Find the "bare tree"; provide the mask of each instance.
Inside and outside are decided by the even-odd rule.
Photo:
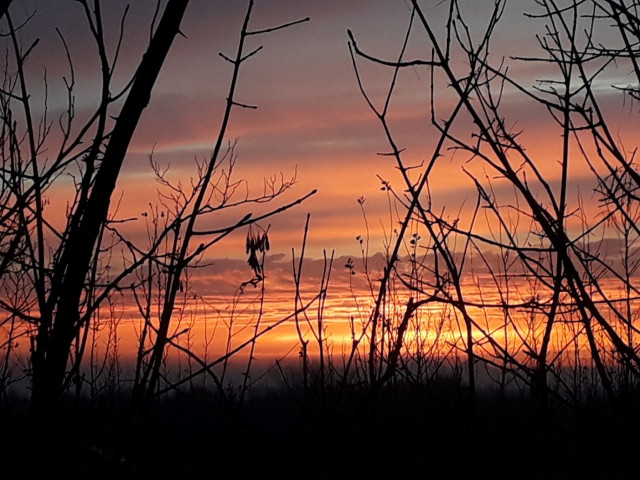
[[[159,182],[162,219],[159,214],[148,245],[138,246],[123,234],[122,221],[116,218],[111,200],[130,142],[144,109],[149,104],[155,82],[177,34],[189,0],[168,0],[161,11],[159,2],[153,17],[149,43],[134,74],[122,91],[114,92],[113,81],[122,46],[128,8],[123,9],[115,50],[110,57],[105,44],[112,34],[104,30],[102,2],[82,0],[77,3],[98,52],[101,78],[98,106],[82,125],[75,115],[75,76],[73,59],[63,34],[57,32],[70,69],[65,81],[67,108],[56,122],[48,119],[48,85],[45,77],[43,116],[37,119],[25,66],[39,40],[23,46],[21,34],[22,25],[15,25],[4,1],[0,6],[7,22],[9,47],[4,66],[5,77],[0,94],[2,177],[0,192],[0,263],[2,326],[10,335],[2,350],[7,359],[18,337],[30,337],[31,418],[33,428],[44,428],[55,413],[61,396],[74,381],[79,395],[83,376],[83,360],[88,351],[92,369],[98,368],[92,337],[105,304],[114,309],[113,294],[124,292],[134,277],[133,288],[149,287],[144,294],[159,299],[163,306],[156,322],[143,307],[144,326],[134,396],[136,404],[147,405],[158,389],[162,364],[168,346],[175,343],[171,329],[174,306],[190,269],[197,267],[204,253],[234,230],[245,227],[300,203],[307,195],[255,217],[250,207],[273,200],[292,186],[296,179],[265,180],[264,192],[256,196],[243,195],[244,183],[233,179],[232,173],[236,158],[234,148],[224,140],[233,108],[256,108],[234,100],[240,67],[262,48],[247,52],[245,40],[309,20],[301,20],[265,29],[250,30],[248,25],[254,2],[250,0],[235,56],[220,55],[233,66],[225,110],[209,161],[197,164],[197,177],[188,189],[170,182],[155,161],[151,162]],[[48,219],[46,192],[64,175],[72,178],[75,189],[69,202],[66,222],[61,228]],[[230,225],[211,228],[209,220],[224,210],[243,209],[242,215]],[[114,332],[108,364],[117,369],[117,336]],[[2,385],[9,379],[8,363],[2,362]],[[94,389],[99,370],[91,370],[89,383]],[[57,140],[56,156],[51,160],[50,151]],[[116,253],[122,260],[112,261]]]
[[[612,118],[606,116],[607,99],[598,92],[619,90],[633,100],[637,94],[637,4],[612,1],[534,1],[539,12],[526,14],[545,29],[537,38],[543,55],[539,57],[496,57],[489,55],[507,2],[496,1],[480,34],[467,23],[462,2],[453,0],[439,7],[447,12],[443,32],[419,2],[415,0],[401,53],[397,59],[382,59],[362,49],[349,32],[357,79],[365,99],[380,120],[407,193],[393,193],[405,212],[398,235],[399,244],[411,230],[424,231],[422,247],[434,253],[433,260],[419,262],[426,279],[413,268],[404,283],[410,298],[405,311],[421,307],[411,297],[419,293],[427,297],[421,301],[453,306],[460,314],[469,388],[474,392],[474,365],[479,361],[490,369],[508,372],[532,387],[545,409],[550,395],[567,400],[576,399],[565,381],[567,351],[576,351],[572,362],[582,362],[579,353],[585,349],[598,380],[597,390],[604,392],[613,403],[617,402],[620,387],[612,376],[617,365],[635,379],[640,368],[634,320],[637,287],[633,247],[638,233],[635,220],[638,173],[634,163],[635,147],[624,144]],[[404,161],[405,149],[397,144],[387,114],[398,86],[398,72],[404,68],[427,69],[431,81],[431,123],[437,133],[430,162],[413,166]],[[469,155],[464,170],[477,194],[466,214],[449,217],[431,207],[434,203],[429,186],[432,169],[447,150]],[[553,168],[529,152],[523,139],[505,113],[508,96],[546,109],[561,141],[548,146],[560,161]],[[381,108],[368,96],[355,57],[394,69],[394,75]],[[579,161],[593,176],[584,186],[597,189],[603,202],[594,214],[578,217],[585,202],[573,192],[575,163]],[[536,62],[556,70],[533,86],[523,85],[513,77],[514,62]],[[432,54],[429,58],[407,59],[406,44],[419,28]],[[393,253],[385,270],[377,302],[382,302],[392,271],[402,276],[404,259]],[[377,335],[377,306],[371,324],[369,354],[371,360],[380,350]],[[618,31],[617,43],[611,45],[597,36],[612,26]],[[606,75],[621,78],[622,72],[631,72],[632,82],[611,84]],[[446,89],[457,99],[451,106],[437,94]],[[488,288],[496,289],[499,301],[482,301]],[[492,287],[474,271],[480,265],[490,276]],[[501,326],[491,319],[491,311],[501,311]],[[607,261],[616,251],[622,254],[622,261]],[[401,341],[403,323],[396,330]],[[575,227],[577,218],[582,218],[579,231]],[[502,257],[502,272],[495,261]],[[395,355],[388,355],[391,367]]]
[[[38,142],[31,112],[23,65],[28,51],[22,52],[12,24],[9,18],[10,33],[13,39],[19,87],[17,95],[24,108],[29,145],[27,163],[33,183],[33,202],[27,202],[33,209],[32,225],[35,231],[34,241],[28,238],[27,268],[32,272],[38,312],[37,333],[33,340],[31,409],[35,416],[45,418],[55,409],[65,381],[67,363],[71,345],[79,330],[87,324],[94,310],[100,306],[100,301],[92,302],[86,295],[86,282],[100,248],[100,238],[107,222],[111,197],[130,141],[143,111],[149,102],[151,90],[180,26],[188,1],[169,0],[147,49],[139,65],[117,119],[109,131],[108,120],[113,98],[109,88],[115,60],[110,61],[106,54],[100,2],[94,1],[92,10],[86,0],[81,3],[99,52],[103,77],[101,100],[97,111],[78,137],[72,137],[69,126],[64,126],[64,139],[56,161],[46,169],[39,157]],[[44,205],[42,194],[47,185],[72,161],[84,162],[74,203],[69,213],[69,221],[62,232],[51,231],[59,240],[51,259],[47,258],[48,251],[46,230],[50,230],[43,213]],[[89,128],[94,128],[92,141],[85,151],[78,153],[77,148]],[[106,298],[109,289],[105,289],[101,296]]]
[[[198,260],[206,250],[237,229],[253,224],[300,203],[314,193],[313,191],[289,204],[283,205],[259,216],[253,217],[251,212],[246,213],[234,224],[213,229],[198,227],[197,221],[202,222],[226,209],[234,209],[269,202],[291,188],[296,179],[266,182],[263,193],[255,197],[243,196],[236,194],[242,183],[234,180],[232,174],[236,160],[233,145],[225,147],[225,137],[233,108],[256,108],[236,101],[237,82],[242,65],[263,47],[248,52],[245,43],[248,38],[276,31],[308,20],[304,19],[260,30],[251,30],[249,26],[254,1],[249,1],[241,30],[236,54],[233,58],[219,54],[232,65],[232,74],[225,109],[213,151],[207,163],[198,166],[198,177],[189,193],[167,181],[160,170],[156,167],[156,175],[168,190],[173,212],[168,212],[164,227],[157,236],[168,240],[169,249],[155,259],[165,272],[160,291],[162,307],[157,324],[150,327],[155,337],[147,358],[138,358],[144,364],[134,388],[134,401],[148,404],[155,394],[160,377],[160,369],[167,345],[173,341],[170,332],[171,321],[178,292],[183,290],[183,278],[188,269],[197,265]],[[247,241],[247,251],[249,255],[249,265],[255,273],[257,283],[264,280],[260,262],[256,253],[268,251],[268,237],[266,233],[255,238],[249,237]],[[197,246],[191,246],[195,241],[199,242]]]

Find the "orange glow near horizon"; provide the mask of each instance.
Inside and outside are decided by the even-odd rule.
[[[300,361],[301,341],[293,312],[294,291],[279,285],[274,291],[269,288],[261,306],[259,289],[249,288],[230,305],[228,295],[198,295],[194,298],[185,295],[177,302],[170,331],[173,342],[197,356],[192,358],[174,347],[169,347],[167,353],[169,371],[182,376],[200,369],[202,361],[218,373],[226,372],[237,380],[246,369],[250,351],[255,361],[253,377],[259,377],[263,372],[274,369],[276,360],[286,365]],[[532,357],[540,346],[546,317],[525,306],[511,310],[508,319],[502,308],[469,306],[467,310],[473,319],[474,355],[497,362],[506,353],[525,365],[533,366]],[[322,315],[325,361],[340,369],[351,353],[354,340],[359,340],[358,354],[365,359],[369,350],[370,331],[368,321],[373,308],[373,300],[361,285],[352,290],[344,283],[345,277],[336,274],[336,285],[330,285]],[[466,328],[459,311],[444,303],[427,303],[414,314],[404,337],[402,352],[408,362],[421,357],[430,361],[444,360],[451,365],[466,358]],[[85,356],[85,365],[114,362],[116,357],[123,375],[129,375],[137,354],[143,322],[136,307],[124,304],[106,311],[94,319]],[[548,360],[568,367],[579,358],[585,365],[590,363],[589,348],[580,322],[572,323],[570,315],[555,324]],[[319,345],[314,332],[318,332],[318,304],[314,303],[298,316],[302,339],[308,343],[308,354],[314,367],[318,368]],[[467,301],[474,304],[494,305],[500,296],[487,277],[479,277],[480,283],[466,283]],[[407,294],[400,294],[382,311],[396,327],[406,308]],[[527,296],[526,282],[512,285],[510,303],[522,303]],[[395,329],[384,342],[385,356],[395,340]],[[303,303],[313,298],[317,292],[311,288],[302,291]],[[623,295],[612,291],[615,282],[603,282],[612,298]],[[252,339],[256,333],[264,333],[252,344]],[[598,337],[606,346],[607,340],[598,332]],[[29,343],[23,340],[21,350]]]

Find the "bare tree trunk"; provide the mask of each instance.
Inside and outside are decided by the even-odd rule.
[[[55,411],[62,391],[71,344],[81,324],[79,312],[84,285],[100,230],[107,217],[111,197],[130,142],[143,111],[149,102],[152,89],[178,30],[189,0],[169,0],[161,20],[138,67],[133,84],[116,122],[105,151],[88,200],[82,212],[78,212],[78,221],[71,228],[54,273],[51,291],[34,346],[32,360],[33,367],[31,412],[36,418],[45,419]]]
[[[8,9],[11,4],[13,0],[0,0],[0,19],[7,13]]]

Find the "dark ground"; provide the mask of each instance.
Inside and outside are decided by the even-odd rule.
[[[479,394],[476,425],[471,421],[467,392],[445,382],[425,387],[393,385],[371,398],[364,392],[327,391],[323,402],[316,391],[305,404],[302,393],[274,390],[257,394],[241,408],[230,408],[216,396],[202,392],[159,400],[136,437],[125,434],[135,426],[115,400],[95,406],[83,405],[66,408],[51,439],[49,452],[35,451],[24,428],[23,408],[19,402],[10,402],[2,412],[2,473],[17,472],[17,477],[0,474],[2,478],[33,478],[25,472],[61,470],[64,478],[178,479],[187,478],[228,479],[272,478],[277,479],[534,479],[640,479],[640,433],[638,408],[616,410],[593,406],[581,412],[555,406],[545,422],[535,402],[523,394],[500,398],[498,394]]]

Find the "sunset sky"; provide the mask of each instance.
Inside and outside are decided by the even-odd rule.
[[[187,283],[173,309],[172,328],[177,333],[186,321],[208,329],[213,319],[230,333],[217,335],[217,355],[233,341],[253,336],[256,319],[269,323],[289,318],[281,333],[260,345],[265,355],[297,353],[301,340],[290,315],[296,308],[292,255],[300,256],[307,214],[310,220],[301,290],[302,303],[312,300],[326,284],[325,256],[335,256],[326,305],[309,307],[306,338],[312,338],[312,322],[326,313],[326,322],[335,322],[335,349],[364,345],[355,340],[357,328],[365,335],[385,263],[383,253],[405,211],[392,202],[381,178],[401,197],[407,188],[392,156],[382,127],[360,90],[349,51],[349,29],[363,51],[392,63],[398,58],[411,17],[410,0],[256,0],[249,30],[260,30],[310,18],[283,30],[249,38],[246,53],[264,46],[242,66],[235,101],[254,108],[234,108],[224,141],[235,145],[234,181],[239,181],[236,199],[262,195],[264,183],[295,180],[291,188],[268,204],[246,205],[198,221],[197,229],[213,230],[233,225],[250,212],[256,216],[317,191],[314,195],[289,210],[260,222],[260,227],[269,229],[271,248],[260,280],[247,264],[244,227],[205,252],[200,269],[190,266],[174,285]],[[233,58],[248,2],[239,0],[190,0],[181,29],[183,35],[176,37],[134,136],[111,201],[111,215],[126,238],[144,252],[149,246],[147,213],[156,208],[170,210],[158,193],[163,191],[149,163],[149,156],[181,192],[189,189],[198,173],[197,164],[208,160],[219,131],[232,69],[219,53]],[[75,134],[94,111],[99,101],[101,72],[96,49],[80,3],[72,0],[13,0],[10,13],[24,51],[38,38],[26,66],[31,105],[36,116],[51,124],[52,131],[39,160],[46,163],[57,156],[61,136],[58,124],[67,110],[66,85],[73,85]],[[467,229],[477,196],[474,178],[491,191],[512,229],[547,247],[548,239],[532,221],[526,202],[516,204],[513,184],[498,176],[489,163],[454,148],[448,143],[430,173],[428,189],[434,214]],[[401,69],[387,118],[395,141],[415,182],[433,155],[440,133],[431,123],[432,75],[426,66]],[[541,183],[547,182],[557,202],[561,172],[562,131],[543,106],[506,83],[499,112],[533,161],[544,182],[531,175],[525,180],[545,208],[551,204]],[[509,77],[531,92],[559,76],[550,63],[521,61],[513,57],[543,57],[538,41],[545,35],[545,20],[524,13],[540,13],[534,0],[508,1],[501,20],[491,38],[489,63],[509,68]],[[514,261],[506,266],[511,249],[504,247],[502,271],[488,276],[489,264],[499,264],[490,252],[477,253],[477,262],[456,259],[464,271],[459,283],[472,300],[475,318],[489,327],[501,298],[500,279],[510,277],[509,302],[518,305],[517,317],[527,319],[524,305],[545,289],[507,269],[526,268]],[[630,69],[621,60],[619,68],[613,65],[592,81],[609,127],[631,159],[638,132],[637,106],[613,85],[626,85]],[[128,10],[111,93],[116,94],[129,83],[149,41],[156,0],[134,0]],[[602,202],[594,192],[596,177],[572,142],[568,184],[567,231],[574,236],[602,217]],[[406,275],[409,262],[398,261],[384,309],[397,309],[388,315],[399,320],[416,290],[403,289],[402,280],[420,282],[423,298],[450,280],[446,272],[430,285],[442,254],[433,254],[431,239],[425,237],[413,250],[424,255],[418,276]],[[62,229],[76,192],[77,166],[73,165],[47,189],[46,220]],[[426,335],[434,334],[432,320],[448,318],[446,337],[461,339],[464,329],[450,304],[435,296],[422,306],[414,319]],[[357,57],[357,64],[367,96],[379,109],[384,103],[394,70]],[[482,38],[494,1],[460,0],[461,13],[475,42]],[[134,281],[112,295],[122,301],[121,317],[126,319],[128,351],[133,353],[142,315],[133,299]],[[126,0],[104,0],[102,4],[108,51],[113,61]],[[445,122],[459,98],[439,71],[434,76],[435,117]],[[430,60],[432,47],[423,28],[415,23],[404,59]],[[419,3],[442,41],[446,36],[447,3],[436,0],[424,1]],[[130,251],[104,248],[117,236],[105,236],[100,258],[105,277],[130,260]],[[476,129],[464,109],[452,126],[453,134],[473,143]],[[472,233],[486,236],[497,223],[489,208],[481,209]],[[468,73],[468,58],[455,46],[450,61],[459,79]],[[596,41],[615,46],[613,28],[604,20],[598,24]],[[457,255],[466,237],[455,232],[446,240]],[[156,287],[157,312],[149,313],[159,319],[164,286]],[[521,181],[534,167],[514,164]],[[171,269],[158,260],[155,282]],[[405,237],[425,231],[424,224],[414,223]],[[73,66],[73,75],[58,31],[65,40]],[[105,310],[98,312],[113,321],[119,314]],[[399,255],[405,260],[413,247],[405,245]],[[237,329],[232,323],[244,315],[246,322]],[[192,253],[201,240],[195,238],[189,246]],[[53,235],[50,252],[55,252],[57,238]],[[116,117],[121,104],[116,104],[110,114]],[[93,139],[89,133],[79,151]],[[523,162],[515,153],[512,162]]]
[[[381,229],[391,229],[386,199],[377,174],[400,190],[403,186],[391,158],[376,154],[389,151],[381,127],[359,92],[348,49],[347,29],[351,29],[361,48],[384,59],[397,57],[410,16],[410,2],[403,0],[303,0],[257,0],[251,24],[255,30],[309,17],[311,21],[251,40],[250,49],[262,44],[265,48],[241,69],[238,102],[259,106],[257,110],[237,108],[233,113],[227,139],[237,142],[237,179],[248,179],[252,193],[261,192],[263,178],[282,175],[287,179],[296,174],[298,182],[286,196],[272,203],[274,207],[317,189],[316,195],[288,212],[261,224],[271,224],[272,250],[288,255],[292,247],[299,249],[306,213],[312,214],[307,254],[319,258],[324,250],[336,250],[336,255],[356,255],[360,248],[355,238],[366,230],[358,198],[363,197],[372,240],[371,251],[381,250]],[[233,54],[247,3],[239,0],[191,0],[182,27],[183,36],[176,39],[132,143],[113,203],[119,202],[119,218],[139,216],[156,197],[156,186],[147,159],[150,154],[176,178],[186,182],[195,175],[194,158],[206,159],[216,138],[231,68],[217,53]],[[45,65],[49,90],[49,118],[56,118],[65,106],[63,75],[68,76],[68,65],[54,27],[58,27],[67,40],[74,63],[76,82],[76,109],[78,118],[90,111],[98,92],[99,67],[79,3],[69,1],[17,0],[12,12],[15,21],[36,11],[36,15],[21,34],[25,42],[35,34],[42,39],[29,63],[35,109],[41,96]],[[415,164],[430,157],[437,132],[429,125],[429,72],[422,67],[403,70],[390,115],[399,146],[405,148],[406,161]],[[541,167],[552,180],[558,176],[556,150],[560,135],[549,128],[549,119],[543,109],[507,93],[504,111],[524,130],[523,141],[541,160]],[[510,2],[495,34],[491,50],[497,64],[505,55],[531,55],[538,52],[534,35],[543,32],[543,23],[523,16],[524,11],[535,11],[534,3],[521,0]],[[127,17],[115,85],[120,86],[129,78],[138,62],[148,36],[155,1],[133,1]],[[446,206],[454,216],[474,188],[461,169],[468,157],[450,154],[441,158],[432,175],[431,188],[435,204]],[[376,102],[382,102],[389,81],[391,70],[360,61],[366,88]],[[461,1],[464,13],[474,32],[482,31],[492,2]],[[528,88],[549,75],[541,66],[506,60],[513,64],[512,74]],[[112,53],[117,39],[117,28],[125,1],[105,1],[103,6]],[[407,58],[428,58],[429,48],[423,32],[416,27]],[[49,194],[59,216],[69,196],[69,184],[62,181]],[[212,256],[242,258],[242,244],[231,242],[220,247]],[[421,3],[435,23],[446,17],[446,9],[435,0]],[[437,93],[444,117],[451,94],[444,86]],[[611,105],[619,109],[624,100],[618,92],[610,96]],[[575,178],[582,177],[578,165]]]
[[[410,479],[431,470],[453,478],[496,471],[495,464],[532,479],[563,475],[553,462],[593,451],[606,471],[630,455],[640,381],[640,169],[637,161],[640,114],[640,0],[204,0],[0,0],[0,224],[0,409],[10,428],[0,441],[11,466],[33,460],[66,473],[109,473],[124,478],[191,476],[189,470],[244,478],[244,471],[290,476],[349,464],[354,478],[388,471]],[[504,445],[527,436],[535,440],[534,455]],[[613,431],[626,448],[591,441]],[[562,447],[577,434],[587,439],[566,456]]]

